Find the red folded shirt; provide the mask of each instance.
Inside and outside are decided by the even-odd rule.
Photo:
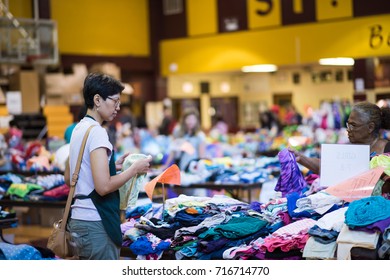
[[[63,185],[53,188],[47,191],[43,192],[43,195],[46,196],[55,198],[59,198],[63,197],[68,196],[70,189],[70,188],[67,184],[63,184]]]

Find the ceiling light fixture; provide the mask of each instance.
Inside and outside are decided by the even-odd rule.
[[[259,65],[255,65],[245,66],[241,68],[242,72],[247,72],[245,73],[252,72],[273,72],[277,71],[277,66],[273,64],[257,64]]]
[[[324,58],[319,60],[319,64],[322,65],[326,65],[343,66],[350,66],[354,65],[354,60],[353,58],[343,57],[338,57],[334,58]]]

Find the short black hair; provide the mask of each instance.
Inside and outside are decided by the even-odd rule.
[[[86,77],[84,82],[83,93],[86,108],[92,109],[94,105],[93,97],[98,93],[105,101],[107,97],[114,95],[119,94],[125,89],[121,82],[106,74],[100,73],[94,72],[96,73],[91,73]]]
[[[87,109],[85,105],[83,105],[79,110],[77,118],[77,121],[79,121],[84,118],[87,112]]]

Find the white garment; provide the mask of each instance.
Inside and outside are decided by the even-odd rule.
[[[322,229],[329,230],[333,230],[339,232],[340,232],[343,226],[345,219],[345,212],[347,211],[348,207],[343,207],[329,213],[328,213],[323,216],[318,220],[317,219],[316,225]]]
[[[324,214],[326,212],[335,204],[341,203],[341,199],[335,196],[329,194],[323,191],[322,191],[315,193],[306,197],[303,197],[297,200],[296,203],[297,209],[294,210],[294,212],[300,212],[308,210],[312,210],[315,211],[320,214]]]
[[[78,181],[76,185],[75,195],[89,195],[94,189],[94,184],[91,170],[90,153],[94,150],[102,147],[106,148],[108,157],[107,165],[109,164],[109,160],[111,156],[111,152],[113,148],[109,140],[107,132],[100,124],[91,118],[85,117],[78,123],[73,131],[70,143],[70,177],[74,172],[78,156],[83,138],[86,132],[91,125],[97,125],[91,129],[89,136],[87,140],[81,164]],[[91,221],[99,221],[101,218],[91,199],[76,199],[73,205],[72,204],[71,218],[75,219]]]
[[[336,241],[338,245],[337,248],[337,260],[351,260],[351,249],[354,247],[360,247],[370,249],[375,249],[379,240],[380,232],[370,233],[364,231],[354,230],[350,230],[346,224],[343,224],[342,229]]]
[[[307,241],[303,250],[303,254],[302,256],[307,259],[336,259],[335,253],[337,246],[337,245],[336,241],[327,244],[323,244],[315,240],[314,237],[310,237]]]
[[[296,235],[303,232],[307,232],[311,227],[313,227],[316,221],[310,218],[303,218],[303,219],[295,221],[280,228],[273,233],[272,234],[273,236],[292,235]]]

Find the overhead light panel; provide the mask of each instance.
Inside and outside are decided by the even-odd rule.
[[[259,65],[255,65],[245,66],[241,68],[242,72],[273,72],[277,71],[277,66],[273,64],[257,64]]]
[[[354,65],[354,60],[353,58],[343,57],[338,57],[336,58],[324,58],[319,60],[319,64],[322,65],[343,66],[350,66]]]

